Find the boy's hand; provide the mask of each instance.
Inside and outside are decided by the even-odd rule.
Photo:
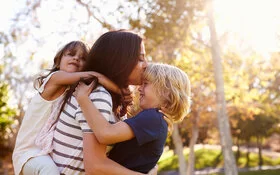
[[[78,102],[81,100],[83,100],[81,99],[86,97],[87,99],[89,95],[92,91],[95,86],[95,83],[97,82],[93,81],[88,85],[84,84],[86,83],[80,82],[79,83],[75,89],[74,93],[73,94],[76,98]]]
[[[126,103],[128,105],[132,105],[133,98],[132,95],[131,90],[130,92],[129,88],[122,88],[121,90],[122,98],[125,104]]]

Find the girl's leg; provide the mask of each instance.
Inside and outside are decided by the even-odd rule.
[[[46,155],[42,156],[40,156],[32,158],[27,161],[23,167],[22,172],[23,175],[58,175],[60,174],[58,168],[53,161],[50,156]]]

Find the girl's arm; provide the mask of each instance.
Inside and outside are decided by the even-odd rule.
[[[51,81],[51,83],[55,85],[60,86],[70,85],[77,82],[78,81],[82,78],[88,78],[94,75],[90,72],[73,72],[57,71],[58,72],[54,73],[49,81]]]
[[[99,80],[100,84],[101,84],[106,88],[116,93],[121,94],[121,91],[118,86],[109,79],[103,75],[99,73],[93,71],[81,72],[74,72],[56,71],[50,78],[46,84],[44,90],[41,94],[42,97],[47,100],[53,100],[55,99],[63,93],[67,87],[67,85],[69,85],[73,84],[77,82],[82,78],[91,78],[92,76],[96,76]]]
[[[96,137],[99,142],[106,145],[124,141],[129,140],[135,137],[134,133],[128,124],[125,124],[127,123],[121,121],[114,124],[110,124],[102,115],[92,102],[88,96],[90,93],[94,85],[92,82],[91,84],[87,86],[87,85],[83,83],[79,83],[74,94],[78,102],[90,128],[93,130]]]
[[[93,71],[79,72],[71,72],[59,71],[52,75],[52,76],[50,80],[49,81],[55,85],[60,86],[70,85],[77,82],[78,81],[82,78],[89,78],[92,76],[96,76],[98,79],[100,84],[101,84],[106,88],[111,90],[116,93],[121,94],[121,92],[117,85],[105,76],[99,73]]]
[[[121,95],[122,94],[121,91],[117,85],[108,78],[102,74],[101,74],[97,72],[92,71],[91,73],[98,78],[98,82],[105,87],[105,88],[110,90],[116,93]]]

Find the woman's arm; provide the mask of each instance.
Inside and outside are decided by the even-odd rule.
[[[89,85],[83,84],[85,83],[80,83],[77,87],[75,93],[74,91],[74,96],[75,96],[87,121],[87,122],[90,127],[94,132],[96,137],[99,142],[106,145],[124,141],[129,140],[135,137],[133,132],[129,125],[124,122],[121,121],[114,124],[110,124],[103,116],[91,101],[89,97],[87,96],[89,95],[94,84],[92,83]]]
[[[83,136],[83,151],[85,172],[90,175],[93,174],[101,174],[120,175],[118,174],[127,175],[140,175],[143,173],[136,172],[128,169],[115,162],[107,157],[105,151],[106,153],[106,146],[99,143],[93,133],[84,133]]]

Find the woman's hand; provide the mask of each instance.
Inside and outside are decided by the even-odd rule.
[[[92,91],[95,86],[95,83],[97,82],[93,81],[88,85],[87,85],[84,83],[83,82],[79,82],[79,83],[75,89],[74,93],[73,94],[77,100],[78,102],[82,100],[84,98],[88,98],[88,97]]]

